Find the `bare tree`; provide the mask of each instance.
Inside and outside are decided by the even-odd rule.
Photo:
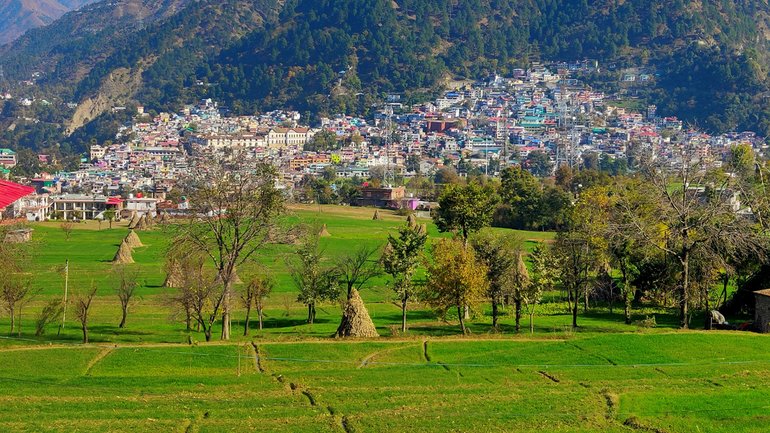
[[[64,234],[66,242],[67,240],[68,242],[71,236],[74,225],[72,222],[67,221],[60,223],[60,228]]]
[[[119,325],[121,329],[125,327],[129,306],[131,305],[136,293],[138,287],[137,276],[137,271],[128,269],[125,265],[118,265],[112,269],[118,284],[115,290],[120,302],[122,315]]]
[[[21,312],[24,305],[29,302],[33,292],[30,282],[26,279],[14,274],[4,277],[4,279],[0,284],[0,297],[4,304],[5,309],[8,311],[10,320],[10,334],[16,331],[20,336],[21,332]],[[16,324],[18,318],[18,325]]]
[[[181,251],[200,251],[211,261],[221,281],[221,286],[213,297],[212,312],[215,316],[221,313],[223,321],[221,339],[229,339],[231,334],[231,298],[235,269],[249,259],[267,242],[268,236],[278,217],[283,211],[283,196],[275,187],[276,172],[273,167],[264,163],[256,163],[240,154],[219,163],[199,162],[193,169],[193,174],[187,182],[191,207],[195,215],[176,238],[175,246]]]
[[[249,335],[250,327],[250,315],[252,307],[256,307],[258,316],[258,322],[259,330],[263,330],[263,317],[264,301],[274,287],[274,280],[268,276],[264,275],[262,276],[256,276],[250,279],[243,289],[241,296],[242,303],[246,310],[244,325],[244,336]]]
[[[83,336],[83,343],[87,344],[89,341],[88,325],[92,303],[97,291],[96,285],[92,283],[92,285],[89,289],[78,295],[76,297],[74,301],[74,314],[80,323]]]

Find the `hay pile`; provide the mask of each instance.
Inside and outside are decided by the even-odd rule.
[[[134,230],[130,230],[126,237],[124,238],[123,242],[129,245],[130,248],[142,247],[143,245],[140,239]]]
[[[319,232],[319,236],[322,237],[329,237],[332,235],[328,232],[327,228],[327,224],[323,224],[321,231]]]
[[[142,217],[137,217],[137,222],[133,228],[133,229],[138,230],[145,230],[146,228],[146,219]]]
[[[237,269],[235,267],[232,272],[231,283],[232,284],[242,284],[243,282],[240,278],[237,273]],[[223,283],[223,278],[222,280],[221,274],[218,274],[215,280],[215,284],[219,284]]]
[[[131,247],[127,244],[125,239],[121,244],[112,261],[113,264],[125,264],[134,263],[132,256],[132,251]]]
[[[415,228],[413,227],[417,226],[417,221],[415,216],[412,212],[407,218],[407,225],[411,228]]]
[[[377,211],[376,209],[372,218],[372,220],[381,220],[381,217],[379,213],[379,212],[378,208]]]
[[[337,330],[335,337],[350,337],[367,338],[380,337],[357,290],[353,289],[351,296],[344,308],[342,321]]]
[[[128,228],[132,230],[135,229],[140,220],[140,218],[136,212],[133,212],[130,220],[128,226]]]
[[[173,257],[168,257],[166,265],[166,277],[163,284],[163,287],[170,288],[177,288],[181,287],[184,283],[184,272],[182,268],[181,264],[177,259]]]

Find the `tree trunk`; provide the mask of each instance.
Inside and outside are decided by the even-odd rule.
[[[258,318],[259,323],[258,324],[258,329],[261,330],[263,329],[263,307],[261,302],[259,302],[257,306]]]
[[[232,273],[231,271],[224,282],[224,297],[222,319],[222,327],[221,340],[229,340],[231,335],[231,316],[230,289],[231,283]]]
[[[588,310],[589,299],[589,295],[588,290],[585,290],[584,293],[584,314],[587,314]]]
[[[515,313],[515,329],[516,333],[519,333],[521,328],[520,324],[522,311],[522,304],[521,299],[517,298],[514,299]]]
[[[493,329],[498,330],[499,330],[498,325],[499,305],[496,298],[492,296],[492,325]]]
[[[250,305],[246,307],[246,312],[244,324],[244,331],[243,335],[246,336],[250,335],[249,334],[250,322],[250,317],[251,305]]]
[[[464,311],[464,318],[465,320],[469,320],[470,318],[470,309],[468,305],[466,305],[463,307]]]
[[[577,321],[578,307],[578,300],[579,294],[577,288],[575,288],[574,293],[572,305],[572,328],[575,329],[578,327]]]
[[[461,328],[463,335],[467,335],[467,332],[464,320],[464,308],[458,305],[457,310],[458,316]]]
[[[119,326],[121,329],[125,327],[127,315],[127,306],[122,306],[122,317]]]
[[[309,305],[308,303],[308,314],[307,323],[312,324],[314,323],[314,321],[316,313],[314,303],[310,303]]]
[[[631,317],[630,313],[631,307],[631,303],[632,299],[630,295],[630,290],[627,272],[625,268],[622,269],[623,281],[623,287],[624,309],[624,316],[626,324],[631,324]]]
[[[402,333],[405,333],[407,329],[407,308],[408,296],[404,296],[402,299],[402,329]]]
[[[89,342],[88,329],[88,327],[86,323],[83,323],[82,325],[83,343],[86,344]]]
[[[534,332],[534,325],[533,321],[534,315],[534,307],[529,313],[529,323],[530,333],[533,334]]]
[[[688,317],[689,285],[689,251],[685,250],[681,260],[683,268],[682,280],[680,298],[680,327],[683,329],[689,329]]]
[[[10,319],[10,330],[9,335],[14,333],[15,326],[15,310],[13,307],[9,307]]]
[[[206,342],[210,342],[212,338],[212,331],[210,326],[208,327],[207,328],[204,324],[204,334]]]
[[[191,330],[191,312],[189,307],[185,307],[185,316],[186,332],[190,332]]]

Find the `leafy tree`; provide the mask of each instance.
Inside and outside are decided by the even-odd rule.
[[[456,308],[462,333],[467,335],[468,331],[465,321],[465,308],[476,304],[482,300],[488,288],[487,270],[486,265],[477,260],[473,248],[465,248],[460,241],[452,239],[441,239],[434,245],[432,253],[433,261],[427,265],[428,275],[426,291],[427,301],[438,310],[440,314],[444,315],[452,308]]]
[[[414,294],[414,275],[422,257],[424,247],[427,240],[427,232],[416,224],[408,225],[399,228],[398,236],[389,235],[388,242],[382,253],[381,261],[384,269],[393,279],[393,288],[401,304],[402,314],[402,332],[406,332],[407,310],[407,304]]]
[[[469,236],[482,228],[490,225],[497,200],[496,195],[491,187],[483,187],[474,182],[465,186],[451,185],[444,189],[439,198],[439,208],[434,211],[433,219],[441,232],[458,232],[463,240],[463,244],[467,245]]]
[[[293,281],[299,292],[297,300],[307,306],[308,310],[307,322],[310,324],[314,323],[316,312],[316,305],[321,302],[337,298],[339,293],[338,276],[335,267],[323,264],[322,262],[326,251],[320,246],[320,239],[317,233],[308,234],[296,252],[296,259],[288,264]]]
[[[499,308],[504,302],[507,297],[511,296],[516,299],[515,291],[519,282],[517,273],[514,269],[521,246],[522,240],[515,236],[499,235],[488,232],[483,232],[471,238],[471,244],[479,261],[483,262],[487,268],[487,278],[489,282],[489,289],[487,295],[491,302],[492,310],[492,325],[493,329],[499,329],[498,321],[500,313]]]

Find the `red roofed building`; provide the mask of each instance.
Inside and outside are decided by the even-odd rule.
[[[15,218],[19,218],[21,211],[21,207],[20,205],[21,199],[35,193],[35,188],[18,184],[13,182],[0,180],[0,219]]]

